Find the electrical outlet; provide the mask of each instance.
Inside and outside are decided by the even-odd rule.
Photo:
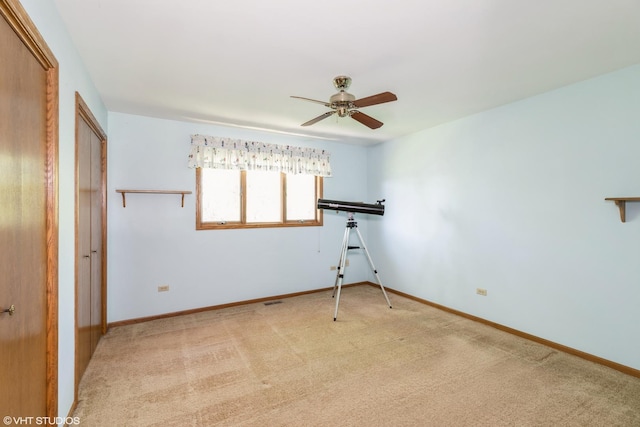
[[[334,271],[337,270],[337,266],[330,266],[330,271]],[[349,259],[346,259],[345,262],[345,267],[349,266]]]
[[[477,294],[483,296],[487,296],[487,291],[486,289],[478,288],[477,287],[476,292]]]
[[[170,290],[170,289],[169,285],[161,285],[157,287],[159,293],[160,292],[166,292]]]

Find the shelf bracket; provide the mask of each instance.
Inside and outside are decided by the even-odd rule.
[[[615,200],[615,204],[618,205],[621,222],[626,222],[626,201],[624,200]]]
[[[620,218],[622,223],[626,222],[626,202],[640,202],[640,197],[609,197],[604,200],[614,201],[616,205],[619,209]]]

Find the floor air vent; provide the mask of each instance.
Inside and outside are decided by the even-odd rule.
[[[281,301],[277,300],[279,301],[273,301],[265,302],[264,305],[266,306],[270,305],[279,304],[283,302]]]

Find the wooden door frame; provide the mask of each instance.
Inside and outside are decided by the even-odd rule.
[[[46,379],[46,416],[56,418],[58,409],[58,247],[59,235],[58,180],[59,156],[58,152],[59,130],[59,73],[57,60],[18,0],[0,0],[0,13],[19,38],[46,72],[46,132],[45,177],[46,241],[45,245],[46,257]]]
[[[100,139],[100,155],[101,181],[100,185],[101,197],[101,260],[101,332],[105,335],[107,328],[107,214],[107,136],[83,99],[77,91],[74,96],[76,101],[75,128],[75,210],[75,327],[75,367],[74,372],[77,377],[78,351],[78,313],[79,257],[79,184],[80,180],[79,173],[79,121],[83,120]],[[74,400],[77,401],[80,378],[75,378],[74,384]]]

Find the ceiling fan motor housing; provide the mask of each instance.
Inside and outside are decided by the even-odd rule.
[[[331,108],[336,109],[340,117],[346,117],[349,113],[348,109],[353,108],[353,101],[355,101],[355,96],[342,90],[330,97]]]

